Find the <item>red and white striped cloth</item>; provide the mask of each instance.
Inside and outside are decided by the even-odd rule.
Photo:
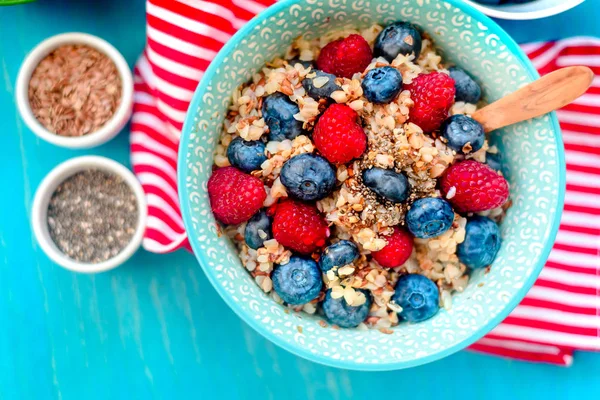
[[[470,348],[474,350],[522,359],[568,365],[572,363],[574,349],[600,350],[600,39],[578,37],[554,42],[526,44],[522,47],[542,76],[562,66],[585,65],[593,69],[595,76],[592,86],[585,95],[557,112],[563,135],[567,167],[565,206],[557,238],[548,260],[538,280],[518,307],[498,327]]]
[[[573,38],[556,42],[530,44],[522,46],[542,75],[567,65],[588,65],[596,74],[592,89],[573,104],[558,112],[565,142],[567,166],[567,190],[564,213],[555,246],[539,279],[523,301],[506,320],[485,337],[471,347],[475,351],[526,360],[571,365],[573,350],[600,350],[600,40],[591,38]],[[149,216],[143,245],[146,250],[158,253],[165,253],[184,247],[189,248],[178,204],[176,177],[178,142],[186,112],[196,86],[210,62],[224,43],[247,21],[274,0],[148,0],[147,5],[147,46],[135,69],[135,100],[131,131],[131,157],[134,169],[147,194]]]

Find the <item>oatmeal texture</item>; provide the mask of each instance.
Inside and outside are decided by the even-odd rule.
[[[452,228],[440,236],[432,239],[417,239],[411,256],[405,264],[394,269],[383,268],[370,258],[370,252],[381,250],[386,244],[385,235],[391,233],[393,225],[404,224],[404,215],[414,201],[423,197],[441,197],[435,182],[452,163],[466,157],[485,163],[486,151],[497,152],[485,143],[481,150],[465,155],[457,154],[446,145],[444,139],[435,134],[424,134],[420,127],[408,121],[409,112],[413,104],[409,91],[404,90],[389,104],[373,104],[364,97],[361,82],[365,73],[374,68],[390,65],[400,71],[405,85],[410,84],[417,75],[434,71],[448,73],[447,67],[435,50],[431,40],[425,33],[420,57],[400,55],[390,62],[382,58],[374,59],[363,74],[357,73],[351,78],[335,78],[341,89],[332,93],[329,99],[315,100],[308,96],[302,85],[302,79],[316,77],[314,72],[298,63],[291,65],[288,60],[314,61],[326,43],[353,33],[359,33],[372,45],[382,27],[376,25],[361,31],[349,30],[334,32],[310,41],[300,37],[294,41],[283,57],[273,60],[252,77],[251,81],[235,90],[214,157],[215,166],[221,167],[229,165],[226,154],[228,144],[238,135],[248,140],[258,140],[269,132],[260,112],[264,96],[281,91],[299,106],[299,113],[294,116],[308,133],[289,140],[267,142],[267,160],[253,174],[264,181],[268,196],[264,205],[268,207],[288,195],[279,178],[282,165],[294,155],[316,151],[309,137],[317,118],[326,108],[328,101],[346,104],[359,114],[368,142],[367,151],[351,164],[336,166],[337,188],[330,196],[317,202],[318,209],[324,214],[332,232],[330,243],[344,239],[353,241],[359,247],[360,257],[350,265],[336,267],[323,274],[324,287],[332,289],[332,298],[344,298],[349,305],[357,306],[365,303],[365,295],[356,289],[368,289],[374,298],[369,315],[357,329],[375,328],[384,333],[393,333],[388,328],[397,325],[400,307],[391,300],[398,277],[406,273],[419,273],[433,280],[440,288],[440,306],[451,309],[451,294],[465,289],[469,279],[466,268],[456,257],[456,248],[465,238],[466,219],[456,214]],[[244,224],[227,227],[225,231],[238,246],[241,260],[258,285],[276,301],[283,303],[273,289],[270,275],[274,265],[287,262],[292,254],[272,238],[256,251],[244,244]],[[407,202],[395,204],[378,197],[363,184],[360,172],[371,167],[392,169],[406,174],[412,189]],[[458,102],[451,109],[450,114],[473,114],[478,105]],[[322,293],[318,298],[307,304],[293,308],[312,314],[318,311],[318,303],[324,298]],[[483,213],[496,220],[502,219],[505,210],[497,209]],[[324,86],[329,78],[315,78],[313,85]]]

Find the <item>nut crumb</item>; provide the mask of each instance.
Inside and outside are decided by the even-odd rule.
[[[448,191],[446,195],[446,199],[451,199],[455,196],[456,192],[456,187],[452,186]]]
[[[467,154],[471,152],[472,151],[472,147],[470,142],[468,142],[463,146],[462,150],[464,154]]]

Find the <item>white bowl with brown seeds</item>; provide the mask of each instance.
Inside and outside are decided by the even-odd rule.
[[[145,196],[141,185],[133,173],[122,164],[104,157],[94,156],[83,156],[70,159],[58,165],[46,176],[37,189],[33,203],[31,218],[32,229],[39,245],[49,258],[60,266],[72,271],[86,273],[98,273],[118,267],[129,259],[140,247],[143,237],[147,215]],[[102,190],[98,189],[98,184],[87,187],[88,199],[81,195],[82,191],[71,187],[72,195],[64,194],[57,196],[64,184],[82,175],[91,173],[104,177],[107,182],[101,182]],[[62,225],[63,230],[70,230],[67,235],[55,228],[53,219],[65,214],[73,219]],[[56,210],[57,199],[68,206],[82,202],[81,207],[60,210]],[[127,205],[120,199],[115,187],[123,192]],[[114,190],[107,188],[105,184],[111,184]],[[82,210],[87,212],[81,216]],[[88,226],[82,226],[86,221]],[[91,220],[98,217],[98,221]],[[70,252],[71,248],[77,251]],[[99,199],[102,204],[97,204]]]
[[[96,147],[114,138],[124,127],[131,116],[133,101],[133,80],[131,71],[126,61],[119,51],[106,41],[92,35],[81,33],[65,33],[48,38],[35,47],[25,59],[18,74],[16,86],[16,100],[18,109],[27,126],[41,139],[58,146],[75,149]]]

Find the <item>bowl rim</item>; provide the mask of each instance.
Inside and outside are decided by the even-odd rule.
[[[350,360],[339,360],[313,353],[302,347],[293,345],[267,330],[260,322],[247,315],[218,282],[213,272],[208,266],[209,261],[196,240],[188,240],[201,267],[213,287],[229,307],[246,323],[268,340],[295,355],[323,365],[351,370],[370,371],[388,371],[414,367],[435,361],[448,356],[471,345],[493,329],[519,304],[539,276],[553,246],[559,226],[563,207],[566,183],[566,169],[562,137],[556,113],[552,111],[549,115],[554,129],[557,146],[558,190],[557,206],[548,240],[540,255],[540,261],[513,299],[491,320],[467,338],[437,353],[407,361],[399,360],[394,362],[374,364],[360,363]],[[189,207],[184,207],[189,197],[186,178],[187,172],[186,160],[190,135],[185,133],[191,132],[194,126],[193,112],[197,110],[202,99],[199,93],[205,92],[220,66],[239,41],[265,20],[295,4],[301,3],[305,0],[281,0],[264,10],[247,23],[223,46],[209,66],[196,89],[185,119],[179,147],[178,166],[178,182],[180,206],[186,232],[193,232],[192,216]],[[532,80],[538,79],[540,75],[529,59],[510,35],[495,22],[478,10],[459,0],[444,0],[470,16],[486,24],[499,38],[522,64]]]
[[[69,32],[55,35],[48,38],[37,44],[28,54],[20,67],[17,77],[15,89],[15,97],[19,113],[29,129],[40,138],[57,146],[73,149],[84,149],[96,147],[109,141],[119,134],[131,116],[133,105],[133,75],[124,57],[112,44],[101,38],[90,34],[77,32]],[[63,136],[51,132],[42,125],[33,114],[29,101],[28,91],[30,78],[38,65],[46,56],[59,47],[71,44],[86,45],[102,53],[112,60],[119,74],[122,86],[121,101],[118,107],[108,121],[97,130],[86,135],[73,137]]]
[[[43,179],[35,193],[31,213],[31,223],[34,235],[39,245],[47,256],[58,265],[70,271],[89,274],[103,272],[116,268],[124,263],[140,248],[145,230],[147,214],[147,208],[145,194],[141,185],[134,174],[121,163],[102,156],[79,156],[67,160],[54,167]],[[77,173],[89,169],[98,169],[121,177],[130,188],[135,196],[138,209],[138,215],[135,233],[128,244],[115,256],[105,261],[95,264],[80,262],[69,257],[60,251],[50,236],[48,229],[47,218],[48,205],[51,197],[55,190],[63,181]]]
[[[586,0],[572,0],[569,2],[559,4],[546,8],[538,10],[522,12],[507,11],[486,5],[477,3],[473,0],[464,0],[468,4],[489,16],[496,18],[508,20],[531,20],[544,18],[556,15],[569,10],[583,3]]]

